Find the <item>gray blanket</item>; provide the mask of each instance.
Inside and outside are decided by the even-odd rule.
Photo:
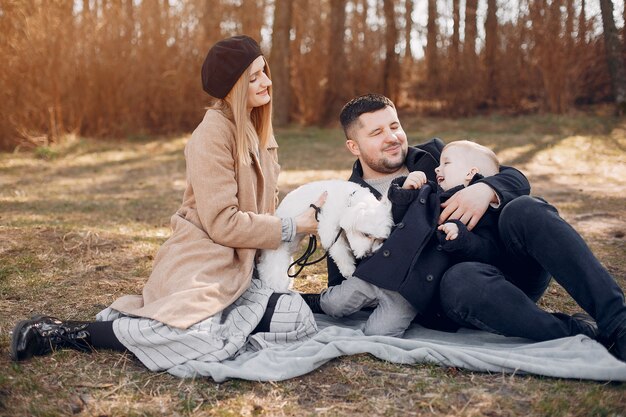
[[[456,333],[448,333],[431,330],[415,325],[410,328],[403,338],[376,336],[365,336],[360,329],[368,315],[356,314],[349,318],[335,320],[324,315],[315,315],[320,331],[309,340],[286,345],[271,346],[257,351],[245,350],[232,359],[214,363],[191,361],[168,370],[171,374],[181,377],[192,377],[207,376],[218,382],[233,378],[261,381],[279,381],[303,375],[314,370],[332,359],[340,356],[367,353],[386,361],[405,364],[432,363],[448,367],[457,367],[480,372],[532,374],[554,377],[606,381],[626,381],[626,363],[615,359],[600,343],[581,335],[544,342],[533,342],[525,339],[505,337],[480,331],[462,329]]]

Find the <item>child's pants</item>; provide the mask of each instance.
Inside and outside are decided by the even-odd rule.
[[[408,301],[397,292],[381,288],[355,277],[350,277],[338,285],[330,287],[322,292],[320,298],[320,306],[325,313],[333,317],[341,317],[355,313],[365,307],[376,307],[367,321],[363,330],[365,335],[384,335],[401,337],[417,314],[417,312]]]

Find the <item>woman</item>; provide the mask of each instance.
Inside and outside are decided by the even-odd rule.
[[[274,294],[257,279],[253,279],[254,262],[257,249],[277,248],[283,240],[290,240],[298,233],[315,233],[317,225],[312,208],[294,219],[281,219],[272,215],[277,204],[277,181],[280,167],[277,161],[277,147],[271,125],[271,82],[269,69],[258,44],[248,36],[236,36],[218,42],[209,51],[202,68],[203,89],[218,100],[208,111],[186,145],[187,183],[181,208],[171,217],[172,235],[163,245],[155,258],[153,271],[140,296],[123,296],[97,315],[97,322],[64,322],[51,317],[39,316],[20,322],[13,331],[11,351],[12,359],[17,361],[49,353],[52,349],[68,347],[83,350],[103,348],[133,352],[151,371],[169,369],[189,361],[219,361],[234,356],[250,340],[252,348],[259,348],[278,340],[289,342],[308,337],[317,330],[311,311],[297,294]],[[323,195],[316,205],[323,204]]]

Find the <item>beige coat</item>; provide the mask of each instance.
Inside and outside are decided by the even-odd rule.
[[[259,155],[253,155],[252,165],[235,168],[235,126],[218,110],[207,110],[203,120],[193,133],[185,148],[187,171],[187,184],[181,208],[171,217],[172,236],[162,245],[156,256],[152,273],[144,287],[142,296],[124,296],[113,302],[112,308],[127,314],[154,319],[174,327],[186,328],[221,311],[232,303],[250,286],[256,249],[277,248],[281,241],[281,220],[273,215],[277,199],[277,181],[280,168],[277,161],[277,144],[273,138],[266,149],[259,149]]]

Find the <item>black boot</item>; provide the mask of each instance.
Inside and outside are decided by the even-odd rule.
[[[598,339],[599,335],[599,330],[595,321],[592,317],[585,313],[580,312],[572,315],[572,318],[576,321],[580,328],[582,334],[586,335],[592,339]]]
[[[607,349],[618,359],[622,361],[626,362],[626,324],[616,330],[613,335],[606,344]]]
[[[300,293],[306,304],[310,307],[311,311],[315,314],[325,314],[321,307],[320,302],[320,294],[310,293]]]
[[[44,355],[49,353],[56,349],[66,348],[70,348],[82,351],[91,351],[90,338],[90,334],[87,328],[88,322],[62,321],[53,317],[45,316],[34,316],[33,318],[19,322],[12,331],[11,355],[12,361],[20,361],[28,359],[34,356]]]

